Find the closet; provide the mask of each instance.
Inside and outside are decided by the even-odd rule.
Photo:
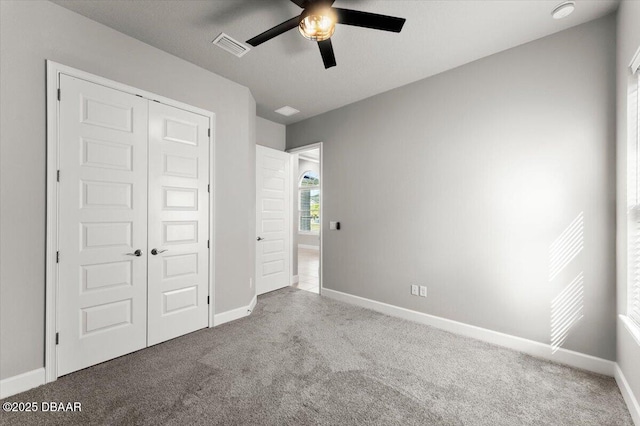
[[[210,117],[60,73],[58,111],[57,234],[58,238],[56,326],[57,376],[63,375],[208,326],[209,316],[209,247]]]

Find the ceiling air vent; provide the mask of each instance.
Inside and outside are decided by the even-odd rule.
[[[250,49],[246,46],[230,37],[230,36],[224,33],[222,33],[214,39],[212,43],[232,54],[238,57],[241,57],[249,51]]]

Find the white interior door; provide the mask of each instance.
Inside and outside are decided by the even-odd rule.
[[[290,285],[290,266],[291,244],[290,240],[291,222],[291,209],[290,205],[291,195],[291,155],[287,153],[256,145],[256,230],[257,234],[256,249],[256,290],[258,295]]]
[[[60,84],[62,95],[59,106],[59,232],[58,325],[58,375],[62,375],[146,347],[147,263],[146,256],[147,234],[147,100],[62,74]]]
[[[148,344],[152,345],[208,326],[208,279],[209,273],[208,250],[209,196],[208,190],[209,174],[209,118],[159,103],[149,102],[149,200],[148,239],[149,243],[148,274]]]

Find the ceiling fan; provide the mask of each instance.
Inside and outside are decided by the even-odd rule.
[[[394,32],[400,32],[406,20],[402,18],[354,10],[332,7],[335,0],[290,0],[295,4],[303,9],[302,13],[250,39],[247,43],[255,47],[285,32],[297,27],[302,35],[309,40],[318,42],[325,69],[335,66],[336,62],[330,37],[334,34],[336,23]]]

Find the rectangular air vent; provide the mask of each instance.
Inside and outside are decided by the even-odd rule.
[[[222,33],[214,39],[212,43],[232,54],[240,58],[250,50],[247,46],[235,40],[225,33]]]

